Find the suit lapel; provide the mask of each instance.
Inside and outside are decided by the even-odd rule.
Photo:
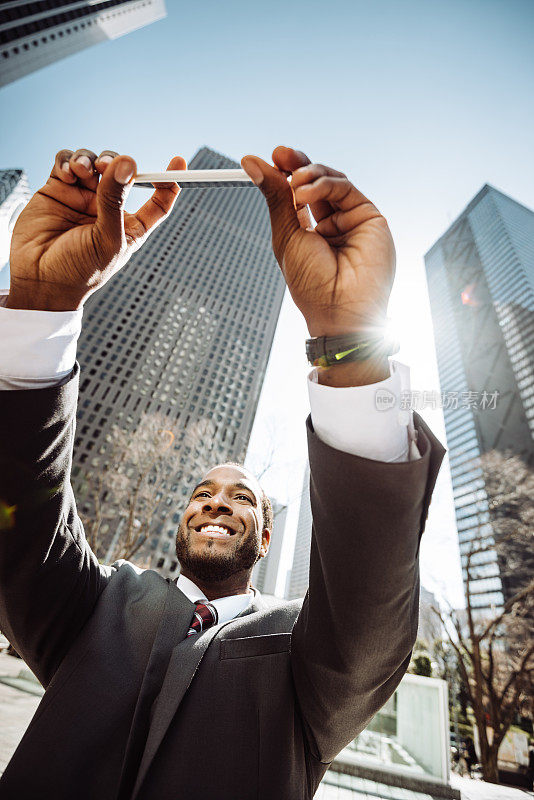
[[[183,698],[195,675],[202,658],[213,639],[233,620],[213,626],[199,636],[195,636],[193,642],[179,642],[173,649],[161,689],[154,705],[152,720],[132,796],[134,800],[171,722]],[[236,619],[261,610],[264,606],[261,594],[257,592],[252,602]],[[182,593],[174,586],[176,592]]]
[[[133,717],[123,763],[117,800],[130,797],[132,787],[136,778],[137,768],[148,736],[151,709],[165,675],[171,651],[175,643],[183,640],[187,633],[190,621],[193,615],[194,605],[182,592],[176,590],[174,583],[167,581],[165,601],[161,619],[144,675]]]

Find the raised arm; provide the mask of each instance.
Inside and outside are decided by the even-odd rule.
[[[419,597],[419,543],[444,449],[420,419],[416,417],[420,458],[402,463],[384,463],[334,450],[320,440],[309,422],[310,490],[313,521],[309,589],[292,635],[292,660],[295,683],[312,753],[319,761],[328,762],[360,732],[391,695],[407,669],[417,632]]]
[[[315,759],[327,763],[360,732],[395,689],[408,665],[417,630],[419,590],[418,550],[431,496],[444,450],[422,421],[416,417],[418,454],[403,463],[387,463],[354,455],[337,430],[357,428],[358,421],[321,419],[322,426],[334,429],[338,450],[325,442],[308,422],[311,503],[313,520],[309,589],[293,631],[291,653],[296,692],[311,752]],[[242,164],[261,187],[270,208],[274,250],[296,304],[303,313],[311,336],[374,335],[383,327],[395,268],[394,245],[386,222],[373,204],[352,185],[345,175],[323,165],[311,164],[303,153],[279,147],[273,154],[274,168],[254,157],[247,157]],[[379,351],[368,359],[318,369],[318,382],[343,392],[342,387],[369,386],[387,380],[389,368],[386,350]],[[308,203],[318,226],[310,230],[304,207]],[[344,404],[330,399],[331,408],[341,409]],[[400,423],[407,436],[405,420]],[[285,177],[291,174],[291,188]]]
[[[36,390],[1,391],[0,397],[0,628],[45,686],[49,683],[57,667],[89,615],[110,574],[102,568],[88,546],[77,514],[70,484],[70,472],[78,383],[78,370],[63,386]]]
[[[77,368],[58,386],[44,374],[40,376],[49,388],[18,390],[28,362],[43,350],[44,343],[34,340],[25,352],[19,340],[9,342],[5,332],[0,331],[0,339],[10,350],[9,368],[3,372],[0,364],[0,460],[0,628],[46,686],[90,614],[112,571],[99,565],[85,539],[70,486],[70,474],[78,384]],[[136,215],[123,213],[123,204],[136,167],[133,159],[105,151],[98,160],[89,150],[59,151],[48,182],[35,194],[17,221],[12,238],[10,292],[0,318],[0,326],[13,330],[11,315],[25,314],[21,327],[35,323],[35,331],[44,330],[42,315],[51,312],[66,312],[83,307],[84,300],[120,269],[153,229],[169,213],[179,190],[175,184],[160,187]],[[174,158],[169,166],[174,169],[186,167],[183,158]],[[17,349],[21,372],[13,375],[18,363],[10,352]]]

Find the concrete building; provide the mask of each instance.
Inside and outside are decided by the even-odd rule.
[[[31,3],[18,1],[14,2],[3,2],[0,16],[0,86],[4,86],[32,72],[97,43],[118,37],[165,17],[166,13],[164,0],[124,0],[72,2],[65,0]]]
[[[286,591],[287,599],[293,599],[304,597],[308,589],[312,524],[312,518],[309,483],[310,479],[310,469],[307,461],[304,474],[297,527],[293,559],[290,575],[287,580],[287,587]]]
[[[9,287],[9,257],[12,232],[17,218],[31,197],[31,193],[25,172],[21,169],[0,169],[0,289],[5,289]]]
[[[457,523],[464,579],[467,554],[482,538],[491,544],[493,535],[491,511],[480,456],[491,450],[518,455],[529,465],[534,463],[534,212],[486,184],[426,255],[425,260],[434,329]],[[506,574],[494,549],[472,557],[476,568],[471,593],[473,606],[482,610],[500,607],[515,590],[514,582]]]
[[[155,231],[145,246],[134,255],[125,270],[86,302],[78,355],[82,370],[73,480],[82,511],[88,502],[87,477],[104,469],[112,425],[134,431],[145,415],[163,414],[178,431],[173,447],[178,451],[180,468],[157,488],[162,497],[152,529],[149,551],[152,566],[177,575],[174,542],[177,525],[200,470],[224,460],[244,460],[284,291],[285,284],[271,249],[270,221],[264,198],[254,186],[237,188],[185,188],[181,194],[170,218]],[[205,147],[194,156],[190,168],[236,168],[235,162]]]
[[[431,592],[421,585],[420,587],[419,610],[419,617],[417,638],[430,649],[434,641],[442,639],[442,625],[433,608],[440,610],[440,605],[435,595]]]
[[[255,566],[252,577],[252,585],[264,594],[276,595],[276,585],[278,577],[280,565],[280,560],[287,518],[288,507],[275,501],[272,501],[273,509],[273,528],[269,550],[267,556],[259,561]]]

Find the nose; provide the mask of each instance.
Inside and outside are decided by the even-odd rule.
[[[231,507],[224,497],[218,494],[216,494],[211,497],[207,498],[203,506],[203,512],[215,512],[218,514],[232,515],[232,511]]]

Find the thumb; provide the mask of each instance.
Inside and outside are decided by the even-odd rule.
[[[281,265],[285,250],[290,239],[296,231],[301,230],[295,207],[292,189],[284,173],[255,156],[244,156],[240,164],[255,184],[259,187],[266,199],[270,215],[272,232],[273,248],[277,260]]]
[[[98,185],[96,194],[97,212],[97,220],[96,225],[102,235],[116,246],[121,246],[124,240],[124,231],[123,208],[132,184],[131,180],[136,172],[136,162],[129,156],[118,156],[107,166]]]

